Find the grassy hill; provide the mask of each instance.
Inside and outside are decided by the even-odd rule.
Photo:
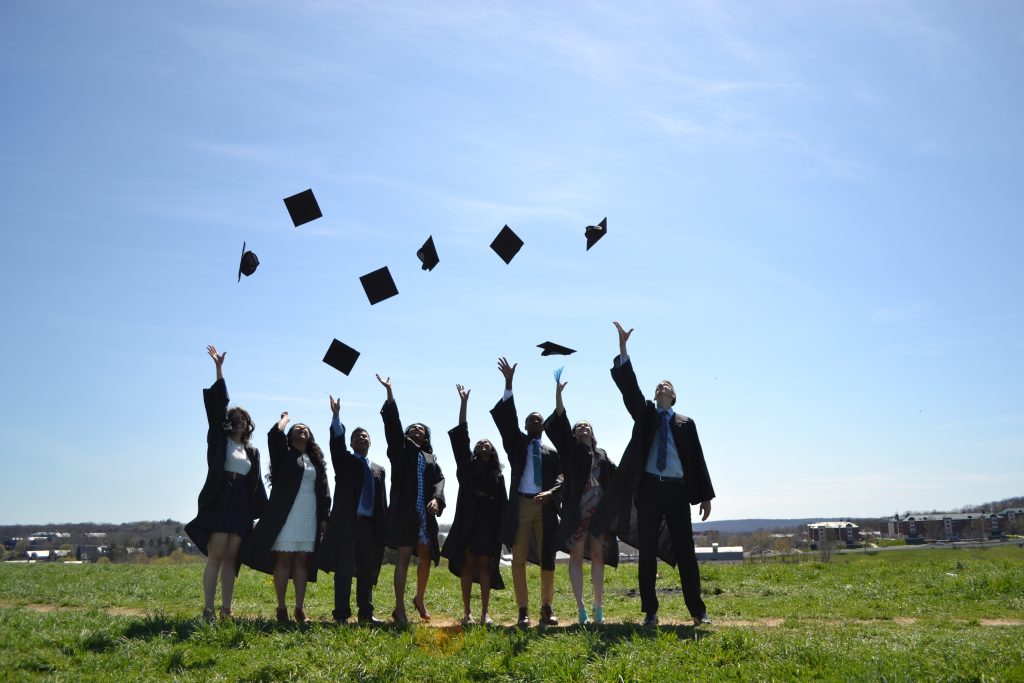
[[[830,563],[764,563],[702,567],[703,588],[714,625],[697,629],[688,626],[675,571],[661,565],[662,626],[657,630],[640,628],[635,565],[607,571],[605,610],[610,624],[599,628],[574,626],[521,631],[511,626],[516,612],[510,589],[494,594],[491,612],[500,626],[465,630],[454,621],[462,613],[457,580],[443,566],[432,572],[427,604],[436,617],[430,627],[415,623],[407,630],[334,625],[329,618],[334,593],[328,576],[311,587],[307,611],[316,622],[310,628],[280,627],[272,621],[274,603],[271,577],[242,569],[235,606],[238,621],[206,625],[197,618],[201,608],[200,565],[0,565],[0,679],[259,680],[457,681],[780,680],[1024,680],[1024,549],[1012,544],[984,550],[930,549],[836,557]],[[564,566],[558,568],[555,610],[567,624],[575,611]],[[386,567],[376,594],[379,615],[392,610],[390,567]],[[531,567],[532,612],[536,612],[537,572]]]

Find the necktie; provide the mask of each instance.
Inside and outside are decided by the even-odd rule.
[[[539,487],[543,487],[542,478],[542,464],[540,444],[538,440],[531,441],[531,450],[533,458],[533,464],[534,484]]]
[[[359,506],[361,510],[373,512],[374,486],[374,482],[371,469],[367,457],[362,457],[363,473],[363,483],[361,497]]]
[[[659,472],[665,471],[667,460],[667,450],[669,423],[670,416],[668,411],[663,411],[660,413],[661,419],[661,425],[658,437],[658,449],[656,466]]]

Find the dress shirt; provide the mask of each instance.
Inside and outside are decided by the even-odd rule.
[[[536,495],[542,492],[543,488],[535,484],[533,449],[533,443],[536,442],[539,449],[541,445],[540,439],[531,439],[526,446],[526,454],[525,465],[519,488],[519,493]],[[502,400],[509,400],[513,395],[511,390],[505,390]]]
[[[236,442],[228,436],[226,446],[226,455],[224,467],[224,471],[235,473],[244,476],[248,475],[251,468],[251,464],[249,460],[245,449],[243,445]]]

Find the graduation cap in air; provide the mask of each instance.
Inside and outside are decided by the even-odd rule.
[[[490,246],[506,264],[509,264],[520,250],[524,243],[506,224],[492,242]]]
[[[321,211],[311,188],[304,191],[284,199],[287,209],[295,227],[302,225],[318,218],[323,217]]]
[[[549,341],[536,345],[543,350],[541,356],[558,355],[569,355],[576,352],[575,350]]]
[[[586,226],[585,233],[587,241],[587,250],[589,251],[591,247],[599,241],[607,232],[607,218],[605,218],[597,225]]]
[[[328,349],[322,361],[346,375],[349,375],[360,353],[354,349],[336,339],[334,339]]]
[[[246,243],[243,242],[242,254],[240,259],[240,263],[238,271],[238,282],[242,275],[249,276],[255,272],[259,264],[259,260],[254,252],[246,250]]]
[[[431,235],[427,240],[423,245],[416,253],[416,255],[422,263],[422,270],[431,271],[439,262],[439,258]]]
[[[360,277],[360,281],[371,305],[376,304],[398,294],[397,288],[388,268],[384,267]]]

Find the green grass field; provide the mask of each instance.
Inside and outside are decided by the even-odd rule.
[[[201,565],[0,565],[0,676],[3,680],[160,679],[187,680],[377,680],[614,681],[747,680],[1024,681],[1024,548],[1009,546],[983,550],[919,549],[833,557],[831,563],[771,563],[702,567],[703,587],[713,626],[690,628],[674,570],[661,565],[661,628],[641,628],[634,564],[606,572],[605,626],[517,629],[511,589],[492,594],[492,615],[500,626],[465,630],[455,623],[461,615],[458,581],[442,566],[432,572],[428,598],[434,625],[413,624],[408,630],[334,625],[330,618],[334,591],[329,575],[310,588],[306,612],[316,622],[308,628],[280,627],[273,621],[274,595],[269,577],[243,569],[236,588],[236,621],[207,625],[201,621]],[[565,625],[576,620],[565,566],[556,575],[556,610]],[[375,596],[379,616],[388,615],[393,607],[390,567],[385,567]],[[530,586],[535,596],[539,576],[531,567]]]

